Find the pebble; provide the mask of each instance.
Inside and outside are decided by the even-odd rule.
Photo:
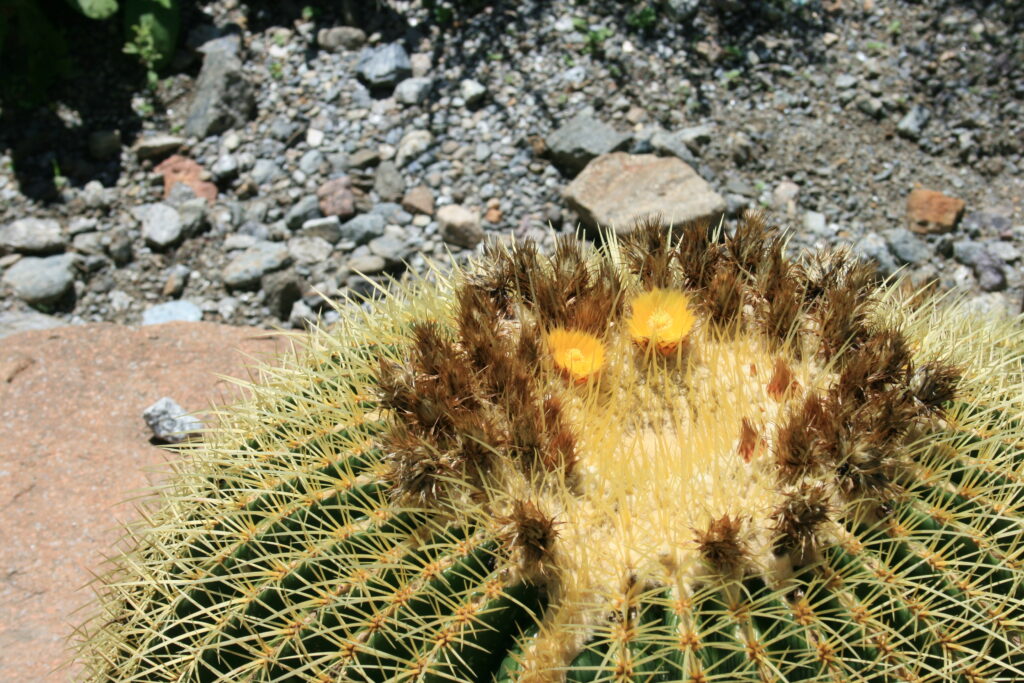
[[[263,275],[269,272],[283,268],[289,264],[291,257],[286,245],[278,243],[260,241],[254,244],[232,259],[223,270],[222,278],[226,286],[233,289],[245,289],[254,288],[258,286]]]
[[[341,239],[342,235],[341,223],[339,217],[335,215],[320,218],[316,218],[308,220],[302,224],[299,234],[303,236],[316,237],[324,240],[331,244],[335,244]]]
[[[261,286],[265,294],[264,302],[273,316],[281,320],[289,320],[294,305],[301,299],[305,284],[292,270],[285,270],[267,274],[262,279]]]
[[[474,248],[484,239],[484,234],[479,213],[459,205],[446,205],[437,210],[437,219],[439,224],[441,237],[447,243],[470,249]]]
[[[929,244],[906,228],[900,227],[887,230],[882,233],[888,243],[890,249],[901,263],[913,266],[923,265],[930,260],[934,255],[933,249]]]
[[[142,205],[133,210],[134,217],[142,223],[141,232],[148,246],[158,250],[168,249],[178,243],[183,238],[183,227],[180,215],[176,209],[168,204],[162,202]]]
[[[463,79],[459,85],[459,90],[460,96],[467,106],[474,106],[480,103],[487,93],[487,89],[484,85],[473,79]]]
[[[192,271],[188,266],[179,263],[174,265],[168,270],[165,282],[162,291],[163,296],[168,297],[176,297],[181,295],[185,288]]]
[[[56,252],[64,250],[66,242],[60,223],[55,219],[32,218],[22,218],[0,227],[0,250],[6,249],[20,253],[31,254],[43,254]]]
[[[873,262],[877,265],[879,274],[886,278],[892,275],[898,270],[898,265],[884,237],[875,233],[868,233],[855,243],[853,247],[853,253],[865,260]]]
[[[398,145],[395,158],[395,162],[399,168],[405,166],[411,161],[428,150],[433,143],[435,137],[428,130],[412,130],[405,134],[400,141]]]
[[[16,296],[28,304],[35,306],[44,306],[56,303],[68,293],[74,281],[75,273],[75,256],[67,254],[45,257],[24,257],[7,269],[1,281],[11,288]]]
[[[406,105],[418,105],[423,103],[427,98],[433,86],[433,79],[424,77],[412,77],[404,80],[398,83],[394,91],[394,96],[397,101]]]
[[[963,215],[965,207],[965,201],[949,196],[937,191],[917,187],[907,198],[907,219],[910,230],[920,234],[946,233],[953,230]]]
[[[356,273],[367,275],[377,274],[385,270],[387,264],[384,258],[376,254],[366,254],[364,255],[354,256],[348,261],[347,265],[350,270]]]
[[[824,233],[826,228],[826,216],[822,213],[814,211],[806,211],[803,220],[804,229],[815,235],[820,235]]]
[[[410,212],[417,214],[433,215],[435,206],[433,194],[429,188],[423,185],[419,185],[408,190],[402,199],[401,203],[403,208]]]
[[[377,168],[374,178],[374,183],[373,188],[382,200],[387,201],[397,201],[403,196],[405,189],[405,181],[396,164],[391,161],[383,161]]]
[[[180,136],[163,133],[139,136],[132,148],[139,160],[160,159],[176,152],[186,144],[186,139]]]
[[[840,74],[834,79],[834,84],[837,89],[844,90],[852,88],[856,86],[858,82],[858,77],[848,74]]]
[[[321,48],[333,52],[338,52],[344,50],[352,51],[360,49],[366,42],[366,35],[364,31],[356,27],[346,26],[336,26],[338,27],[323,28],[317,34],[317,43]]]
[[[295,263],[309,265],[326,261],[333,249],[332,243],[322,238],[315,236],[299,236],[289,239],[287,244],[289,253]]]
[[[296,230],[302,227],[305,222],[309,220],[321,217],[320,201],[316,195],[308,195],[303,197],[297,202],[289,208],[285,215],[285,223],[289,230]]]
[[[370,87],[377,88],[392,86],[401,80],[412,75],[411,63],[405,49],[398,43],[389,43],[378,47],[364,49],[356,66],[356,71],[360,78]]]
[[[169,397],[162,397],[143,411],[143,419],[153,434],[155,440],[165,443],[179,443],[192,437],[202,431],[204,425],[197,417],[188,414],[179,404]]]
[[[375,238],[383,235],[386,223],[385,218],[378,214],[363,214],[355,217],[341,225],[341,239],[352,242],[357,245],[364,244]]]
[[[597,119],[590,112],[584,112],[572,118],[546,137],[544,141],[553,162],[572,176],[578,173],[593,159],[601,155],[622,149],[628,145],[630,138],[628,134],[618,132],[607,124]]]
[[[914,140],[918,139],[931,117],[930,110],[925,107],[918,105],[914,105],[901,119],[897,125],[897,132],[902,136]]]
[[[141,325],[152,325],[173,322],[196,322],[202,320],[202,310],[195,304],[186,300],[176,300],[167,302],[149,307],[143,312]]]

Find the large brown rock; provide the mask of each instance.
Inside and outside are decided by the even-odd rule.
[[[136,328],[98,324],[14,333],[0,343],[0,422],[3,426],[3,454],[0,458],[0,578],[0,681],[62,682],[75,679],[80,669],[53,670],[70,659],[65,642],[86,613],[73,613],[92,599],[87,585],[121,536],[121,522],[137,518],[132,503],[124,503],[154,482],[145,469],[163,466],[173,455],[150,444],[151,434],[141,416],[144,409],[163,396],[170,396],[191,412],[236,399],[238,390],[214,373],[245,377],[252,360],[243,356],[268,357],[285,348],[283,340],[261,330],[204,323],[174,323]]]
[[[595,158],[563,192],[563,196],[589,228],[611,227],[619,234],[624,234],[631,230],[637,218],[647,215],[661,215],[668,223],[677,225],[688,220],[703,218],[717,220],[726,211],[726,202],[690,166],[677,158],[621,153],[611,153]]]
[[[963,200],[948,196],[937,191],[919,188],[912,191],[907,201],[907,217],[909,229],[917,233],[923,234],[946,233],[952,231],[962,216],[966,205]]]

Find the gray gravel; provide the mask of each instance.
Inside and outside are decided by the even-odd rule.
[[[986,311],[1019,310],[1024,288],[1020,257],[1024,244],[1022,33],[1000,3],[943,5],[891,0],[868,3],[788,3],[785,15],[751,11],[742,25],[727,21],[717,2],[664,0],[649,30],[628,24],[626,3],[525,0],[513,9],[459,15],[443,26],[421,0],[389,0],[389,13],[360,2],[354,27],[330,6],[309,21],[282,4],[204,0],[183,29],[186,46],[155,93],[135,92],[136,119],[121,120],[74,108],[75,82],[58,109],[82,131],[79,151],[47,143],[46,116],[26,117],[0,150],[0,313],[45,309],[66,322],[108,321],[138,323],[166,309],[239,325],[301,325],[334,314],[314,289],[336,296],[371,292],[388,277],[469,256],[487,236],[535,238],[550,247],[552,231],[574,232],[580,220],[562,193],[591,159],[614,150],[678,157],[711,186],[734,216],[749,208],[767,208],[792,232],[791,249],[848,245],[881,269],[968,290]],[[918,235],[907,217],[907,196],[919,186],[965,201],[964,217],[946,234]],[[168,196],[156,166],[173,153],[198,162],[192,190],[178,183]],[[51,175],[56,161],[70,181],[44,201],[27,192],[26,168]],[[28,158],[9,141],[42,140]]]

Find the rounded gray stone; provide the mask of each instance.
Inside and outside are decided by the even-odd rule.
[[[240,254],[234,257],[223,270],[222,277],[225,285],[233,289],[255,288],[259,286],[260,280],[264,274],[283,268],[290,263],[291,257],[285,244],[261,241],[253,245]]]
[[[53,219],[29,218],[24,218],[12,222],[0,228],[0,249],[7,249],[21,253],[36,254],[42,254],[60,251],[64,249],[66,242],[59,222]]]
[[[31,305],[45,305],[55,303],[65,295],[74,282],[74,269],[75,257],[69,254],[62,254],[43,258],[33,257],[23,257],[5,272],[3,282],[11,288],[16,296]]]
[[[142,236],[150,247],[157,249],[165,249],[177,243],[183,237],[183,226],[180,215],[176,209],[168,204],[162,202],[143,205],[133,210],[133,214],[142,224]]]

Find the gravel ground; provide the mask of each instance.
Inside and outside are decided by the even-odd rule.
[[[58,105],[35,111],[5,109],[0,122],[0,312],[37,309],[69,322],[106,321],[133,323],[199,318],[254,326],[298,326],[330,310],[323,298],[372,292],[372,283],[468,256],[488,234],[551,241],[553,232],[576,230],[579,218],[561,195],[577,170],[560,148],[567,137],[588,148],[679,156],[723,197],[731,213],[762,206],[793,230],[793,248],[848,244],[888,275],[903,267],[917,281],[965,290],[983,311],[1018,312],[1022,295],[1024,98],[1024,9],[1020,2],[905,2],[880,0],[758,3],[670,0],[638,15],[645,3],[542,1],[480,2],[477,14],[425,8],[420,0],[352,4],[353,12],[299,4],[218,0],[187,10],[184,45],[156,92],[127,88],[132,72],[102,63],[64,86]],[[946,225],[915,230],[907,199],[915,188],[934,190],[963,211]],[[82,36],[84,54],[113,38]]]

